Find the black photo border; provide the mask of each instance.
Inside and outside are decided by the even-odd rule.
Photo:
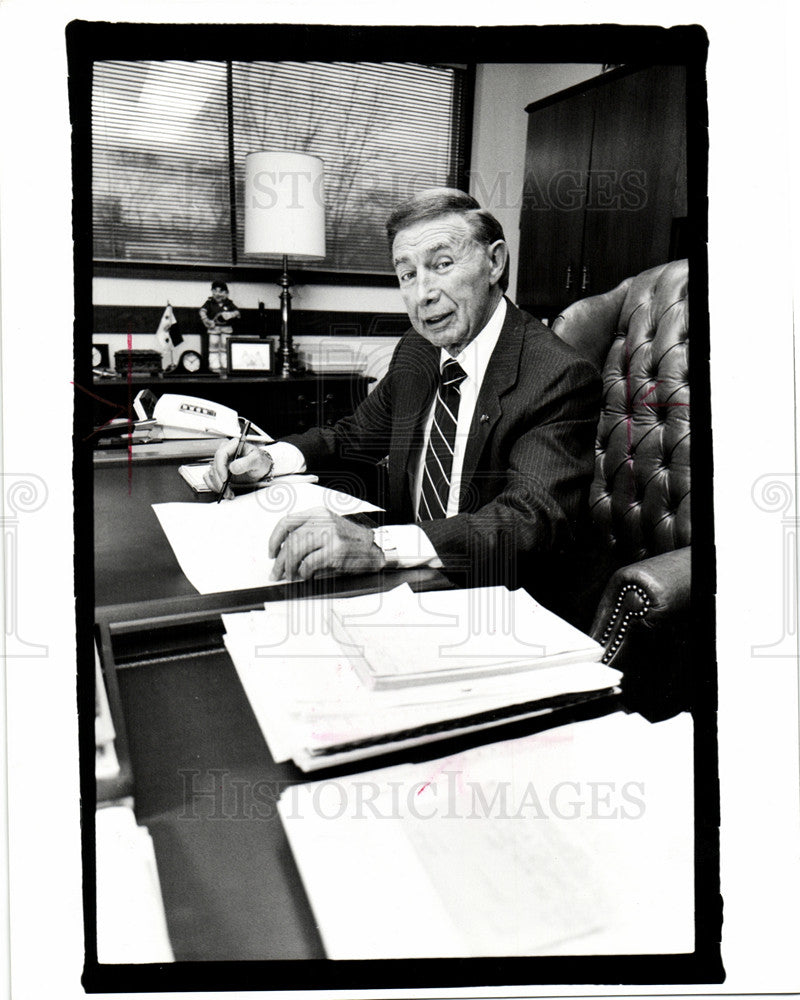
[[[91,370],[92,288],[90,99],[93,61],[104,59],[260,59],[410,61],[468,64],[508,62],[628,64],[679,63],[687,66],[687,129],[692,395],[692,638],[695,661],[695,951],[690,954],[372,961],[181,962],[170,965],[99,965],[96,959],[94,805],[94,618],[92,497],[91,398],[76,392],[74,424],[75,572],[86,954],[82,983],[88,993],[288,989],[447,988],[534,984],[657,984],[718,983],[724,980],[720,951],[722,912],[719,873],[719,794],[716,710],[715,577],[710,394],[707,235],[707,112],[705,71],[708,39],[698,24],[668,28],[612,25],[467,27],[252,24],[137,24],[73,21],[66,29],[73,159],[73,212],[75,295],[74,378],[77,386]]]

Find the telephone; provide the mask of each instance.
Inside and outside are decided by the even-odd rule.
[[[236,411],[218,403],[197,397],[174,394],[164,394],[158,399],[149,388],[138,393],[134,401],[134,409],[139,420],[151,422],[161,431],[165,439],[178,439],[216,437],[238,437],[240,433],[240,419]],[[271,441],[272,439],[252,423],[252,429],[262,440]]]

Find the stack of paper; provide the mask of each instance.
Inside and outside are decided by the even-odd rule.
[[[458,680],[576,662],[599,660],[603,647],[539,604],[524,590],[510,591],[504,587],[438,592],[425,597],[415,594],[407,585],[382,595],[379,609],[373,610],[369,598],[344,599],[334,603],[332,621],[337,637],[357,666],[362,682],[373,688],[400,687],[451,679]]]
[[[408,764],[288,788],[280,798],[279,811],[329,958],[348,959],[551,955],[692,953],[694,945],[693,747],[691,717],[683,715],[657,725],[620,713],[466,751],[432,763]]]
[[[99,808],[96,814],[96,869],[97,947],[98,960],[101,964],[156,963],[173,962],[173,954],[169,940],[153,844],[147,829],[137,825],[132,809],[121,805]]]
[[[413,655],[417,667],[448,660],[448,654],[468,643],[486,663],[487,649],[473,629],[481,624],[470,616],[476,607],[486,609],[500,598],[512,608],[515,600],[503,587],[489,590],[367,595],[344,600],[332,598],[268,603],[263,611],[224,615],[225,643],[275,761],[293,760],[306,771],[482,729],[513,719],[527,718],[616,689],[620,673],[597,662],[560,662],[539,666],[529,657],[530,669],[492,670],[478,677],[468,659],[463,678],[457,668],[424,683],[373,689],[361,679],[363,668],[351,649],[337,640],[337,622],[372,621],[375,640],[379,644],[393,607],[415,601],[417,623],[434,620],[429,639],[418,637]],[[496,663],[530,635],[521,628],[517,631],[495,632],[491,642]],[[598,659],[599,648],[579,632],[574,634],[575,647]],[[542,628],[539,641],[547,650],[564,623],[555,618],[555,629]],[[569,655],[561,645],[560,656]],[[443,632],[442,621],[450,622]]]

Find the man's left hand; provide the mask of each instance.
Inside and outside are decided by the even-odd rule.
[[[271,576],[273,580],[310,579],[319,574],[337,573],[346,574],[376,572],[384,567],[386,560],[382,551],[375,542],[372,531],[324,508],[316,508],[306,512],[287,515],[276,526],[269,541],[269,556],[275,560]]]

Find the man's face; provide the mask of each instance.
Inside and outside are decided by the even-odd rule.
[[[476,242],[467,221],[455,212],[429,220],[415,223],[397,232],[392,249],[394,265],[404,303],[414,329],[429,342],[455,356],[479,333],[490,317],[500,297],[498,282],[505,259],[505,249],[501,251],[502,259],[500,265],[491,249]]]

